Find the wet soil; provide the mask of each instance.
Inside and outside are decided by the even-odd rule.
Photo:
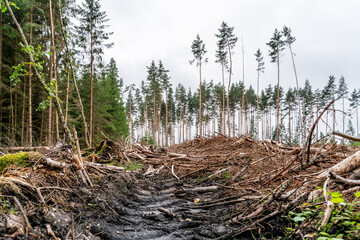
[[[180,183],[174,178],[164,176],[159,178],[146,178],[138,174],[135,180],[129,183],[122,190],[123,184],[117,190],[109,192],[109,189],[113,189],[117,187],[116,182],[108,182],[107,186],[103,186],[103,191],[97,192],[92,199],[101,204],[100,196],[106,197],[106,204],[102,204],[102,209],[96,210],[91,214],[81,220],[88,220],[87,227],[93,235],[103,239],[215,239],[228,234],[232,229],[224,224],[231,214],[231,207],[226,206],[203,208],[197,208],[200,204],[204,204],[208,201],[224,197],[225,195],[224,191],[220,189],[215,192],[211,191],[199,192],[199,190],[205,190],[194,183]],[[111,194],[106,196],[103,194]]]

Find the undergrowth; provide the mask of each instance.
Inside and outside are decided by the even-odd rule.
[[[303,239],[331,240],[346,239],[359,239],[360,233],[360,192],[356,192],[353,200],[346,202],[341,193],[335,192],[327,193],[332,197],[331,201],[336,204],[329,221],[325,226],[321,227],[321,222],[324,215],[324,203],[323,199],[318,199],[311,203],[304,203],[302,207],[303,211],[295,212],[290,211],[286,217],[288,219],[293,223],[293,226],[287,228],[287,236],[291,238],[301,235]]]

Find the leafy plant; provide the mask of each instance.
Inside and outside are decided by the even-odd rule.
[[[357,192],[354,194],[355,198],[352,202],[345,202],[342,194],[338,192],[334,192],[330,193],[328,192],[326,193],[332,197],[331,201],[335,204],[335,208],[332,213],[331,217],[328,224],[320,228],[318,234],[318,240],[327,240],[350,239],[355,239],[360,233],[360,201],[357,200],[360,196],[360,192]],[[320,224],[322,215],[323,217],[323,212],[318,209],[321,205],[316,205],[304,204],[304,206],[308,205],[309,206],[299,213],[289,212],[288,218],[295,223],[295,226],[299,227],[306,219],[310,220],[312,225],[318,227]],[[295,229],[291,228],[287,228],[287,233],[290,235],[294,234]]]
[[[56,97],[56,79],[52,79],[46,84],[45,77],[43,70],[44,60],[42,60],[44,56],[49,55],[52,53],[43,51],[39,45],[35,48],[30,44],[28,48],[20,42],[21,50],[29,55],[34,56],[34,62],[24,62],[20,63],[16,66],[13,66],[14,71],[10,77],[11,82],[15,86],[22,81],[19,79],[24,76],[28,76],[29,72],[26,70],[26,66],[34,66],[37,70],[40,75],[40,81],[44,83],[45,88],[49,94],[47,99],[39,104],[38,110],[47,108],[51,103],[52,98]]]

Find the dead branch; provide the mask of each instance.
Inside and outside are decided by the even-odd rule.
[[[351,172],[356,169],[359,168],[360,164],[360,151],[357,151],[352,155],[343,160],[326,171],[322,173],[317,177],[319,178],[323,178],[327,176],[330,171],[337,174],[343,174]]]
[[[50,149],[50,147],[48,146],[36,146],[34,147],[0,147],[1,150],[6,152],[10,152],[25,151],[37,151],[37,152],[41,151],[45,151]]]
[[[310,163],[309,162],[310,156],[310,151],[312,136],[316,126],[324,113],[327,111],[332,104],[343,96],[343,94],[337,98],[332,100],[323,110],[319,115],[318,117],[313,124],[311,129],[310,130],[307,141],[307,151],[306,164]]]
[[[360,138],[345,134],[340,132],[334,131],[333,134],[347,139],[350,140],[355,141],[359,141],[360,143]]]
[[[336,180],[346,184],[353,185],[360,185],[360,180],[353,180],[344,178],[336,174],[330,170],[329,173],[330,177],[331,177]]]
[[[74,138],[77,148],[78,157],[77,160],[78,170],[83,173],[82,174],[90,186],[91,187],[93,187],[93,185],[91,181],[85,168],[84,169],[84,164],[82,158],[80,148],[79,141],[76,130],[77,129],[73,128]],[[79,168],[80,166],[80,170]]]
[[[180,178],[175,174],[174,169],[174,165],[172,165],[171,168],[171,172],[174,177],[179,181],[180,181]]]

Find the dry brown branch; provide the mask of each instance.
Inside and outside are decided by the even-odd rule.
[[[360,141],[360,138],[345,134],[340,132],[334,131],[333,134],[347,139],[349,140],[356,141]]]
[[[180,181],[180,179],[175,173],[174,169],[174,165],[172,165],[171,168],[171,172],[174,177],[179,181]]]
[[[336,180],[346,184],[353,185],[360,185],[360,180],[356,180],[348,179],[342,177],[336,174],[330,170],[329,173],[330,177],[331,177]]]
[[[310,152],[311,142],[315,128],[322,116],[329,108],[332,104],[343,96],[343,94],[337,98],[332,100],[323,110],[313,124],[311,129],[310,130],[307,141],[307,151],[306,164],[308,164],[310,159]]]

